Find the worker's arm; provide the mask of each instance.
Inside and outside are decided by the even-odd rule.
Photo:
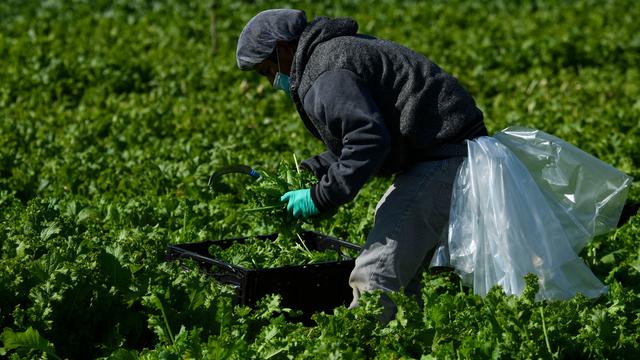
[[[316,155],[301,162],[300,166],[305,169],[309,170],[318,178],[316,179],[321,179],[327,172],[329,167],[334,163],[338,161],[338,157],[330,151],[326,151],[322,153],[317,155]]]
[[[390,146],[390,137],[379,108],[372,98],[364,82],[353,73],[347,70],[335,70],[326,72],[319,77],[305,96],[303,103],[305,111],[312,117],[325,125],[328,132],[334,137],[342,140],[342,150],[336,160],[329,165],[325,173],[311,190],[311,197],[319,211],[326,211],[351,201],[370,177],[377,172],[387,156]]]

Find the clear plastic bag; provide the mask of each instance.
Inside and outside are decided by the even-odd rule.
[[[520,295],[524,289],[524,277],[528,272],[539,276],[540,290],[537,297],[541,299],[565,299],[580,293],[592,298],[602,295],[608,290],[594,275],[577,254],[594,236],[615,228],[627,195],[631,178],[605,163],[569,144],[542,131],[513,126],[491,137],[482,137],[468,142],[469,155],[459,170],[453,192],[448,241],[451,264],[466,283],[473,286],[475,294],[485,295],[494,285],[501,285],[506,293]]]

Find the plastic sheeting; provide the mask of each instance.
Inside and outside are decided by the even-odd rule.
[[[505,293],[520,295],[525,288],[524,275],[532,273],[538,276],[540,287],[537,299],[567,299],[580,292],[591,299],[606,293],[607,289],[591,271],[578,254],[593,236],[607,232],[615,228],[626,199],[631,178],[620,171],[558,138],[538,130],[519,127],[511,127],[491,137],[482,137],[467,142],[469,155],[459,169],[453,192],[448,241],[451,263],[464,282],[473,286],[474,292],[483,296],[495,285],[501,285]]]

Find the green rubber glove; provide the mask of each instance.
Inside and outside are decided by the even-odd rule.
[[[313,202],[310,189],[302,189],[298,190],[290,191],[281,196],[280,201],[283,202],[288,202],[287,207],[287,212],[295,218],[307,218],[314,215],[318,215],[319,211]]]

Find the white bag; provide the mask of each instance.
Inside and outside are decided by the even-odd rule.
[[[513,126],[491,137],[482,137],[467,142],[469,155],[460,168],[453,191],[448,240],[451,263],[466,284],[473,286],[474,292],[483,296],[495,285],[501,285],[506,293],[520,295],[524,289],[524,275],[532,273],[538,276],[540,288],[537,299],[564,299],[572,297],[579,292],[592,299],[605,293],[607,289],[595,276],[577,254],[595,235],[607,232],[615,228],[626,199],[631,178],[605,163],[569,144],[542,131]]]

